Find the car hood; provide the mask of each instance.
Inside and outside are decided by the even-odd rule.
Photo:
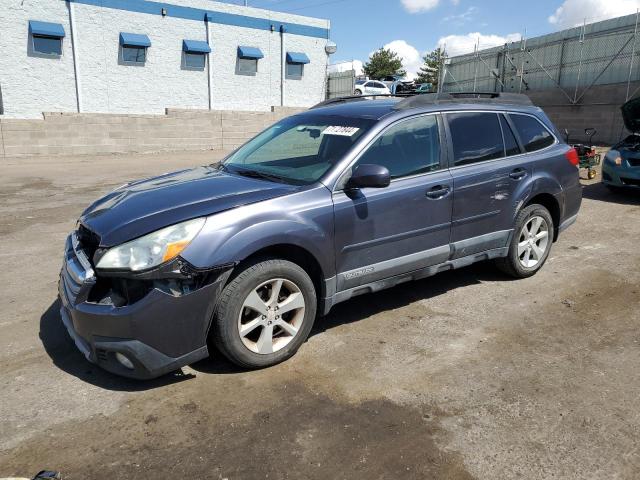
[[[640,96],[629,101],[622,105],[621,110],[625,126],[629,131],[635,133],[640,131]]]
[[[243,177],[223,172],[212,166],[205,166],[192,169],[184,170],[126,184],[96,201],[83,212],[79,220],[82,224],[100,237],[100,247],[114,246],[170,225],[198,217],[210,215],[236,207],[269,199],[297,191],[300,187]]]

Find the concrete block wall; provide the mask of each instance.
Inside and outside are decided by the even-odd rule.
[[[269,112],[211,111],[168,109],[165,115],[141,115],[45,113],[43,120],[6,119],[0,118],[0,154],[2,158],[26,156],[57,156],[195,150],[233,150],[273,123],[302,109],[276,107]]]

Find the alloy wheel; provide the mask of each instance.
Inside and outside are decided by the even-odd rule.
[[[526,268],[534,268],[543,258],[549,244],[549,228],[546,220],[540,216],[534,216],[529,218],[521,230],[518,243],[518,257],[522,266]]]
[[[279,351],[291,342],[296,336],[300,330],[305,317],[305,300],[300,288],[292,281],[281,278],[276,278],[264,282],[251,291],[243,303],[238,320],[238,329],[242,342],[250,351],[260,354],[270,354]]]

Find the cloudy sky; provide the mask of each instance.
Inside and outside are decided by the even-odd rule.
[[[248,0],[250,6],[265,8],[330,19],[332,26],[332,38],[338,45],[338,52],[330,58],[332,63],[354,60],[358,62],[366,61],[371,52],[382,46],[392,49],[402,56],[407,71],[411,74],[415,73],[421,64],[423,54],[444,43],[449,54],[454,55],[473,51],[474,45],[479,40],[481,49],[520,39],[523,33],[529,37],[543,34],[580,24],[610,18],[636,12],[640,5],[640,0],[418,0]],[[242,4],[240,0],[231,1]]]

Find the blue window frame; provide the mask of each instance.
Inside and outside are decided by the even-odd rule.
[[[206,60],[207,56],[211,51],[209,44],[205,41],[189,40],[183,40],[183,68],[193,70],[203,70],[206,65]]]
[[[31,36],[31,45],[34,53],[47,56],[58,57],[62,55],[62,41],[65,36],[65,32],[64,27],[60,24],[39,21],[29,20],[29,32]]]
[[[121,32],[120,35],[121,59],[123,63],[136,64],[143,65],[146,61],[147,48],[151,46],[151,41],[147,35]]]

